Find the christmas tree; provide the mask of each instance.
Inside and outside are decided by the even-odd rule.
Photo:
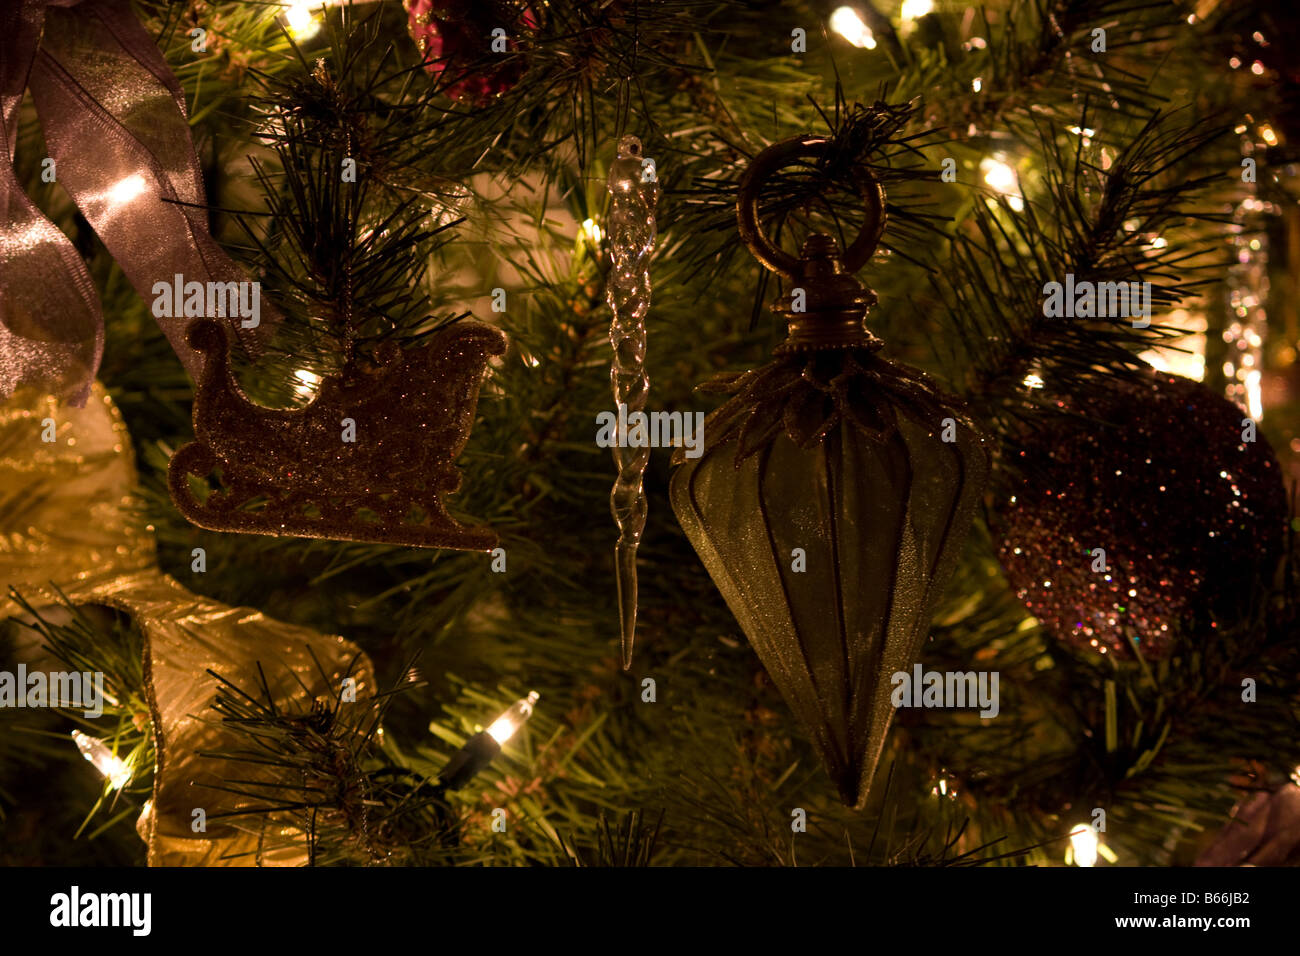
[[[0,12],[4,155],[0,194],[0,567],[7,607],[0,637],[0,864],[117,866],[1278,865],[1300,862],[1300,654],[1293,484],[1300,475],[1300,135],[1289,4],[1094,0],[774,2],[463,0],[251,3],[240,0],[17,0]]]

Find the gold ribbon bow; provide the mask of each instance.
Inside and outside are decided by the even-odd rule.
[[[256,769],[199,756],[203,752],[235,751],[247,743],[223,727],[210,707],[219,685],[208,669],[241,686],[258,685],[260,664],[275,700],[300,705],[305,713],[316,696],[336,700],[344,676],[354,677],[358,703],[340,706],[363,706],[376,688],[371,662],[349,640],[268,618],[253,608],[228,606],[194,593],[157,568],[154,541],[133,510],[130,492],[136,481],[129,436],[117,410],[101,386],[95,385],[85,408],[58,407],[51,398],[24,387],[0,412],[0,589],[16,588],[32,606],[54,605],[61,590],[74,605],[106,605],[131,614],[144,635],[143,665],[156,749],[153,797],[136,827],[149,845],[149,865],[301,865],[308,859],[302,834],[272,822],[260,830],[217,822],[223,814],[251,807],[255,800],[213,788],[229,776],[273,782],[273,769],[259,776]],[[55,443],[40,440],[45,418],[57,421]],[[193,832],[194,809],[204,809],[208,822],[206,832]],[[0,616],[18,612],[17,605],[8,601]]]

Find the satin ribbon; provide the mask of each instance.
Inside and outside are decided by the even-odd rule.
[[[0,399],[8,398],[21,382],[34,383],[79,406],[84,406],[103,351],[103,316],[90,275],[73,245],[26,197],[13,169],[19,108],[25,89],[30,87],[58,181],[71,196],[138,292],[152,303],[154,283],[182,275],[185,282],[242,282],[248,279],[215,242],[207,230],[202,180],[188,125],[183,91],[126,0],[5,0],[0,3],[0,239]],[[203,362],[183,337],[190,318],[158,318],[159,324],[191,376],[196,378]],[[238,317],[225,318],[236,341],[253,354],[279,318],[271,308],[262,306],[260,326],[244,329]]]
[[[106,606],[128,613],[143,636],[142,670],[155,747],[153,794],[137,822],[151,866],[306,865],[306,839],[293,814],[225,816],[265,805],[268,800],[247,793],[276,794],[271,785],[301,785],[302,777],[277,767],[230,760],[216,754],[249,748],[248,739],[219,718],[210,708],[220,686],[210,669],[243,688],[266,687],[285,713],[308,714],[314,699],[336,700],[343,676],[355,678],[356,703],[340,702],[342,708],[366,707],[376,688],[373,664],[350,640],[268,617],[251,607],[233,607],[191,591],[158,567],[155,542],[133,494],[137,479],[130,434],[102,385],[95,385],[85,408],[59,407],[51,397],[24,386],[0,410],[0,621],[23,610],[7,597],[12,587],[37,608],[59,608],[65,600],[77,606]],[[33,437],[46,417],[58,417],[57,442],[33,444]],[[221,788],[235,779],[265,785],[239,794]],[[194,808],[206,811],[207,830],[193,831]],[[188,582],[202,581],[203,574],[186,574]]]

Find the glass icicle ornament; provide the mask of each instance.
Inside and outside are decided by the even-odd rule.
[[[987,476],[988,460],[982,437],[948,397],[922,373],[876,356],[883,344],[864,327],[865,314],[876,298],[850,275],[867,262],[884,229],[884,192],[873,178],[863,175],[859,183],[868,211],[863,232],[843,255],[832,237],[814,233],[797,259],[773,245],[758,227],[758,191],[765,178],[796,157],[821,155],[829,141],[800,136],[759,153],[741,181],[738,217],[741,236],[761,263],[789,278],[793,291],[771,307],[789,322],[789,336],[764,368],[719,376],[703,388],[733,396],[705,420],[705,452],[691,461],[678,451],[669,495],[679,521],[776,686],[809,733],[846,805],[863,807],[893,714],[891,674],[911,669],[927,636],[934,605],[953,568]]]
[[[611,198],[608,228],[612,261],[605,295],[612,314],[610,337],[613,354],[610,377],[619,423],[644,414],[650,383],[645,367],[647,340],[645,321],[651,298],[650,264],[656,239],[655,209],[660,193],[651,165],[643,163],[642,144],[636,136],[626,135],[619,140],[617,157],[610,167],[608,187]],[[613,456],[619,472],[610,496],[611,512],[620,532],[615,552],[623,668],[631,668],[638,603],[636,557],[648,510],[642,481],[650,456],[649,442],[635,448],[620,429],[613,443]]]

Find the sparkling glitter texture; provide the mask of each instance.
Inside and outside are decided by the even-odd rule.
[[[636,136],[622,136],[608,179],[610,198],[609,229],[611,260],[605,295],[612,314],[610,341],[613,352],[610,376],[614,402],[627,408],[628,415],[645,410],[650,384],[645,365],[647,338],[645,320],[651,301],[650,264],[656,240],[656,209],[660,186],[643,165],[642,143]],[[620,610],[623,667],[631,666],[638,603],[636,556],[648,511],[642,483],[651,448],[628,446],[617,440],[612,448],[618,475],[610,496],[611,512],[620,532],[615,554]]]
[[[366,541],[424,547],[490,550],[497,538],[488,528],[466,526],[449,517],[442,499],[461,485],[454,461],[468,440],[488,357],[504,353],[506,339],[499,330],[473,322],[455,322],[422,346],[405,352],[395,346],[381,347],[378,366],[347,377],[326,376],[311,404],[296,410],[269,409],[252,403],[243,393],[229,368],[229,342],[222,326],[206,318],[191,325],[190,343],[205,359],[195,398],[193,417],[197,441],[181,448],[171,459],[168,478],[173,501],[189,521],[211,530]],[[220,487],[204,495],[201,480],[217,473]]]
[[[1178,633],[1190,627],[1203,638],[1248,602],[1253,584],[1272,571],[1281,552],[1287,509],[1279,465],[1261,433],[1244,442],[1253,429],[1238,407],[1192,380],[1153,371],[1136,383],[1115,382],[1100,393],[1060,399],[1063,408],[1084,418],[1063,418],[1026,435],[1018,454],[1023,471],[1012,492],[1000,497],[991,523],[1008,580],[1031,612],[1056,638],[1082,650],[1131,658],[1130,637],[1145,658],[1168,655]],[[1104,549],[1105,570],[1101,570],[1098,548]]]
[[[844,271],[845,263],[831,237],[811,236],[800,260],[763,250],[807,295],[808,310],[795,313],[784,300],[773,308],[790,319],[790,335],[773,362],[757,370],[720,377],[704,387],[733,396],[705,420],[705,453],[693,462],[677,451],[669,495],[681,525],[773,681],[808,732],[846,805],[863,807],[894,711],[890,698],[892,673],[911,669],[926,638],[935,603],[954,566],[982,490],[988,466],[983,440],[950,399],[915,370],[876,357],[877,342],[862,324],[871,295]],[[750,172],[820,147],[805,140],[779,144],[757,158]],[[867,231],[877,233],[885,205],[876,185],[871,210]],[[754,218],[746,224],[746,187],[742,184],[742,234],[756,231]],[[870,256],[869,244],[849,248],[860,265]]]

